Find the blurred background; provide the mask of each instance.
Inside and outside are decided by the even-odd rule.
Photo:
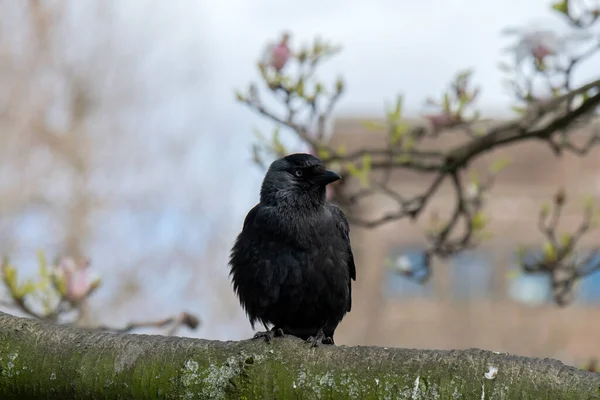
[[[289,3],[273,0],[244,0],[151,2],[138,0],[0,0],[0,254],[8,256],[23,278],[37,275],[39,249],[49,256],[89,257],[91,270],[102,282],[84,304],[81,319],[92,325],[122,326],[129,322],[166,318],[185,311],[201,319],[197,329],[182,328],[177,335],[236,341],[254,334],[232,291],[228,277],[228,253],[248,210],[257,202],[263,170],[252,162],[253,129],[272,129],[273,123],[235,101],[234,91],[258,79],[257,63],[267,42],[288,31],[294,44],[320,36],[341,44],[344,50],[318,71],[325,82],[344,76],[345,88],[330,125],[333,141],[357,149],[371,142],[360,121],[382,118],[385,103],[403,93],[405,114],[418,119],[425,98],[441,91],[456,71],[471,66],[482,89],[478,103],[484,115],[494,119],[510,118],[511,97],[503,87],[498,62],[510,42],[499,33],[508,26],[543,26],[563,33],[568,27],[550,14],[548,0],[482,2],[475,0],[383,0],[375,2],[342,1]],[[600,195],[598,156],[554,158],[545,146],[530,145],[508,150],[513,161],[496,185],[486,209],[492,219],[493,238],[475,250],[435,264],[433,278],[425,285],[416,284],[386,267],[386,260],[401,253],[418,264],[423,235],[406,219],[376,229],[352,228],[357,264],[354,309],[340,326],[336,343],[449,349],[475,347],[541,357],[554,357],[575,365],[600,354],[600,275],[582,281],[574,303],[562,309],[552,302],[546,277],[520,276],[514,260],[518,244],[541,246],[535,225],[539,205],[563,185],[573,193]],[[572,85],[598,78],[598,56],[580,67]],[[420,179],[407,177],[394,184],[418,189]],[[20,315],[22,310],[12,308],[6,291],[0,309]],[[449,201],[442,193],[435,202],[442,210]],[[575,206],[570,212],[575,226],[581,210]],[[383,205],[373,202],[363,205],[365,212]],[[592,237],[581,245],[590,250],[596,245]],[[161,332],[149,327],[138,332]]]

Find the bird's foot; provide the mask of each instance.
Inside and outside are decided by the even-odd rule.
[[[311,344],[311,347],[317,347],[321,344],[332,345],[335,343],[331,337],[327,337],[324,333],[322,329],[320,329],[315,337],[312,336],[307,339],[306,342]]]
[[[254,335],[253,339],[259,339],[263,338],[267,343],[273,342],[271,341],[276,337],[283,337],[284,333],[282,329],[280,328],[273,328],[273,329],[266,331],[258,332]]]

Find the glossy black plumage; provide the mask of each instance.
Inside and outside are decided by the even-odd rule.
[[[340,178],[337,174],[327,171],[320,160],[308,154],[293,154],[272,163],[263,181],[259,203],[249,211],[231,252],[230,264],[233,287],[253,327],[258,321],[266,327],[273,325],[273,331],[280,331],[305,339],[325,336],[332,344],[335,329],[346,313],[351,310],[351,281],[356,279],[355,265],[350,242],[348,223],[342,211],[334,205],[326,201],[325,186]]]

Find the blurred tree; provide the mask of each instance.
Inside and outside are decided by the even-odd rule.
[[[61,257],[47,265],[42,252],[39,263],[39,276],[31,280],[23,279],[24,267],[5,259],[2,274],[10,299],[3,303],[30,315],[58,322],[67,322],[94,329],[108,329],[98,321],[98,312],[92,312],[87,300],[99,283],[92,275],[87,258],[96,246],[102,233],[97,221],[103,221],[105,226],[119,216],[119,232],[110,232],[110,238],[116,240],[129,233],[123,228],[135,209],[141,214],[156,207],[162,189],[155,183],[162,178],[152,167],[165,175],[170,171],[165,165],[186,156],[174,148],[181,137],[164,135],[160,144],[165,154],[159,160],[151,149],[156,147],[159,137],[143,137],[128,126],[131,109],[137,107],[138,116],[151,98],[140,87],[140,54],[148,50],[136,43],[127,49],[115,22],[118,18],[114,2],[43,1],[29,0],[20,2],[0,2],[0,84],[4,89],[0,95],[0,127],[3,143],[0,147],[0,228],[0,254],[21,254],[34,248],[48,248]],[[164,269],[164,263],[183,264],[190,268],[202,262],[189,249],[189,240],[179,240],[168,255],[160,250],[138,252],[132,250],[137,239],[130,236],[127,248],[122,242],[111,251],[114,274],[105,273],[104,280],[118,285],[107,309],[128,304],[139,290],[140,272],[134,274],[135,269],[154,270]],[[139,324],[130,327],[163,325],[164,320],[196,327],[198,321],[186,312],[175,317]],[[43,240],[18,237],[16,232],[28,229],[44,233]],[[53,272],[63,272],[64,281],[54,282],[51,278]],[[127,258],[131,265],[127,269],[119,267],[120,258]],[[109,237],[100,238],[110,246]],[[195,139],[187,137],[188,146]]]
[[[253,146],[254,161],[265,169],[265,158],[280,157],[289,152],[281,140],[280,129],[284,128],[300,139],[303,145],[346,178],[328,194],[332,200],[347,208],[350,219],[354,224],[372,228],[402,218],[416,219],[422,216],[430,201],[448,181],[456,193],[454,211],[446,220],[431,212],[431,226],[424,234],[429,244],[425,252],[425,262],[417,267],[398,264],[396,272],[423,282],[429,278],[432,259],[449,257],[480,243],[487,235],[488,218],[485,213],[485,197],[508,160],[496,160],[483,178],[469,169],[474,160],[502,146],[523,144],[528,141],[544,141],[557,157],[567,151],[584,156],[600,141],[600,134],[593,132],[583,141],[572,136],[574,124],[584,124],[596,115],[600,101],[600,79],[575,87],[573,76],[577,68],[600,49],[600,40],[591,31],[599,19],[600,9],[566,0],[551,5],[553,12],[568,22],[572,29],[570,34],[562,36],[548,29],[506,29],[504,35],[516,36],[516,42],[509,49],[514,58],[511,63],[503,62],[500,67],[507,75],[506,85],[514,95],[517,118],[503,123],[492,123],[482,118],[475,106],[480,89],[473,84],[473,72],[469,69],[456,74],[447,91],[438,99],[427,99],[427,105],[436,111],[424,116],[428,125],[413,126],[403,116],[403,98],[399,96],[395,104],[386,111],[386,123],[365,122],[366,128],[387,132],[386,147],[365,148],[349,153],[343,147],[333,148],[328,137],[327,126],[335,106],[345,90],[342,78],[331,84],[322,83],[315,74],[319,66],[341,48],[316,38],[312,45],[290,50],[288,33],[284,34],[279,44],[270,45],[258,67],[264,88],[279,101],[279,108],[268,107],[259,86],[253,83],[246,92],[236,92],[236,99],[277,125],[270,139],[258,131],[258,142]],[[567,195],[560,189],[552,203],[541,207],[539,219],[540,230],[546,240],[541,257],[519,260],[526,273],[542,273],[549,276],[555,301],[562,306],[572,300],[572,289],[576,281],[600,269],[593,252],[587,261],[577,257],[576,247],[579,238],[600,223],[599,210],[592,197],[586,197],[581,225],[576,231],[559,235],[557,229]],[[430,180],[424,191],[415,196],[401,195],[390,184],[391,172],[399,170],[417,171]],[[365,220],[353,215],[353,206],[376,194],[390,197],[398,206],[375,219]],[[458,133],[466,135],[464,142],[452,148],[441,150],[432,145],[438,137]]]

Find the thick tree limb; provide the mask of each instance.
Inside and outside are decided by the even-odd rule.
[[[473,349],[457,351],[416,350],[369,347],[322,346],[312,349],[298,339],[276,339],[270,345],[262,341],[221,342],[186,338],[123,334],[91,333],[70,327],[53,325],[39,320],[19,318],[0,312],[0,398],[4,400],[15,399],[276,399],[380,399],[578,399],[600,399],[600,375],[564,365],[557,360],[528,358]]]

